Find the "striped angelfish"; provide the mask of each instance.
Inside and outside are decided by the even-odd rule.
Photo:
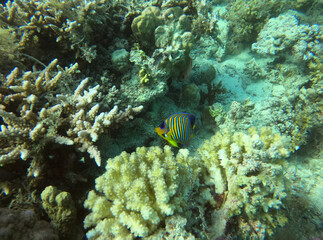
[[[176,147],[182,147],[182,146],[186,147],[190,144],[190,140],[193,136],[193,131],[195,127],[195,117],[193,114],[187,113],[176,113],[171,115],[167,118],[156,128],[155,129],[156,133],[164,139],[166,140],[172,145]]]

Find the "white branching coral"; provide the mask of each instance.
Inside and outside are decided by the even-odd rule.
[[[59,137],[54,140],[68,145],[78,144],[80,145],[79,149],[83,152],[87,151],[90,155],[91,158],[95,159],[97,165],[101,166],[101,158],[100,153],[96,146],[92,143],[97,141],[100,134],[103,133],[104,129],[110,126],[114,122],[119,122],[122,120],[127,120],[132,119],[134,114],[138,113],[143,109],[143,105],[132,109],[131,105],[124,111],[119,111],[118,106],[114,106],[109,112],[103,112],[99,113],[99,104],[97,103],[91,107],[90,107],[97,96],[99,92],[98,90],[100,86],[98,85],[87,90],[85,88],[89,80],[86,77],[75,90],[74,95],[57,95],[58,99],[65,108],[74,109],[73,113],[71,115],[70,124],[71,128],[67,132],[67,137]]]
[[[33,72],[29,71],[24,73],[22,77],[18,79],[19,69],[15,68],[6,78],[6,80],[2,87],[7,90],[0,94],[1,106],[0,115],[4,124],[1,125],[0,142],[2,149],[0,159],[0,164],[2,165],[10,162],[14,162],[19,157],[25,161],[29,156],[31,146],[30,143],[39,139],[39,136],[45,134],[44,124],[46,125],[41,116],[37,116],[35,112],[35,105],[40,103],[39,97],[52,90],[57,86],[58,80],[65,77],[69,74],[75,72],[77,68],[77,64],[74,65],[64,70],[64,69],[55,73],[51,72],[57,63],[57,59],[54,59],[43,71],[37,72]],[[54,113],[57,109],[51,106],[47,111]],[[13,109],[12,105],[17,105],[20,107],[17,109]]]
[[[77,71],[77,63],[66,69],[57,66],[57,60],[55,59],[43,70],[39,72],[26,72],[19,78],[19,71],[17,67],[8,75],[3,85],[4,91],[0,94],[1,104],[0,115],[3,121],[0,134],[0,142],[2,149],[0,153],[0,166],[14,161],[20,158],[25,160],[30,158],[33,159],[31,166],[38,166],[35,162],[39,157],[41,149],[45,145],[49,143],[54,143],[66,145],[73,145],[79,150],[83,152],[87,151],[92,159],[94,159],[99,167],[101,164],[101,159],[100,152],[94,144],[105,129],[114,123],[133,118],[134,115],[142,110],[142,105],[133,109],[130,105],[123,111],[119,110],[117,106],[115,106],[107,112],[100,112],[100,106],[98,102],[100,99],[99,85],[86,89],[89,79],[85,78],[74,91],[74,94],[64,90],[66,84],[73,81],[72,74]],[[39,175],[37,170],[32,167],[28,171],[35,176]]]

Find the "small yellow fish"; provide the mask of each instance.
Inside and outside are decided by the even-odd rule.
[[[172,145],[176,147],[184,146],[186,147],[190,144],[190,140],[193,136],[193,131],[195,127],[195,117],[193,114],[187,113],[176,113],[171,115],[160,124],[159,127],[155,128],[156,133],[164,139],[166,140]]]

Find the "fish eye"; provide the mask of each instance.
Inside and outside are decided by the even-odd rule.
[[[162,129],[166,128],[165,127],[165,122],[163,121],[160,125],[159,127]]]

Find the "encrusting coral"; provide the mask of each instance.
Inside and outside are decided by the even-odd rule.
[[[29,173],[37,177],[39,173],[41,153],[45,145],[52,143],[63,145],[73,145],[79,150],[83,152],[87,151],[92,159],[94,159],[99,167],[101,163],[101,159],[100,152],[94,144],[104,129],[112,124],[125,120],[131,119],[134,114],[140,112],[143,107],[132,108],[130,105],[123,111],[118,110],[118,106],[115,106],[107,112],[99,112],[99,102],[100,96],[99,85],[91,88],[85,89],[89,79],[83,79],[73,93],[65,93],[66,84],[73,81],[72,74],[77,71],[77,63],[68,68],[63,69],[57,65],[57,60],[55,59],[43,70],[39,72],[24,72],[22,77],[18,77],[19,73],[19,69],[15,68],[7,77],[5,82],[2,87],[0,116],[2,117],[4,123],[1,127],[0,137],[2,149],[0,159],[0,166],[12,162],[20,158],[24,160],[32,159],[31,167]]]
[[[193,188],[200,170],[195,159],[190,158],[188,150],[182,149],[175,157],[169,146],[165,146],[164,149],[157,147],[152,147],[148,148],[142,147],[136,149],[136,151],[130,154],[123,152],[117,157],[108,160],[105,173],[96,179],[96,189],[89,192],[87,200],[84,202],[84,206],[92,211],[84,220],[84,228],[92,228],[87,233],[88,239],[131,239],[135,237],[145,237],[151,234],[163,224],[167,216],[183,212],[188,198]]]
[[[238,231],[231,234],[237,234],[245,239],[249,239],[255,237],[262,239],[273,234],[278,226],[283,226],[287,221],[283,207],[283,200],[287,195],[285,190],[283,169],[279,162],[289,156],[288,145],[288,139],[278,133],[274,133],[269,127],[265,127],[258,131],[254,128],[249,128],[248,133],[238,132],[232,132],[228,129],[217,132],[211,139],[206,141],[202,147],[198,149],[201,157],[209,174],[208,179],[206,183],[213,186],[216,194],[225,195],[225,200],[220,208],[216,208],[212,193],[208,195],[210,203],[216,209],[212,214],[212,225],[210,228],[212,233],[216,237],[223,235],[228,222],[238,225]]]
[[[229,53],[240,52],[242,49],[244,43],[249,43],[254,42],[258,34],[263,27],[267,20],[267,19],[275,17],[289,9],[294,9],[301,8],[303,13],[307,10],[311,8],[316,8],[316,1],[308,0],[303,1],[303,0],[298,1],[290,0],[285,1],[275,0],[270,1],[254,0],[247,1],[241,0],[235,0],[230,2],[227,6],[228,13],[224,16],[228,20],[230,29],[229,34],[229,40],[227,46],[227,50]],[[280,32],[279,28],[277,32]]]
[[[132,58],[137,65],[147,68],[148,73],[155,77],[156,75],[153,70],[156,66],[164,70],[167,77],[172,76],[177,77],[186,70],[189,65],[191,60],[189,56],[190,51],[192,48],[194,40],[191,30],[191,22],[188,16],[184,12],[182,8],[178,6],[160,9],[157,7],[149,6],[137,17],[133,21],[131,27],[134,34],[137,38],[139,43],[145,48],[153,48],[154,50],[151,59],[145,55],[143,62],[141,58],[136,59]],[[138,51],[136,48],[132,51]],[[154,42],[150,40],[154,38]]]
[[[0,208],[0,235],[1,239],[6,240],[21,240],[38,239],[59,240],[59,237],[57,233],[49,223],[43,220],[39,220],[35,211],[31,209],[23,209],[17,210],[4,208]]]
[[[229,32],[229,40],[227,44],[227,51],[231,53],[240,52],[242,48],[242,43],[249,42],[253,40],[262,27],[266,18],[273,16],[277,16],[281,11],[287,7],[287,1],[267,1],[255,0],[247,1],[239,0],[235,0],[227,6],[228,11],[225,17],[228,20],[230,29]]]
[[[322,47],[319,40],[322,39],[322,29],[318,24],[310,26],[304,24],[300,24],[293,11],[289,11],[289,12],[282,14],[275,18],[270,18],[258,35],[256,43],[252,44],[252,50],[260,54],[275,55],[281,55],[285,52],[292,52],[294,61],[299,62],[303,60],[307,61],[310,60],[316,56],[322,55]]]

